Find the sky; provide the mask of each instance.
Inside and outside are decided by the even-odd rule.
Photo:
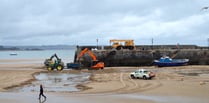
[[[209,46],[209,9],[201,9],[209,6],[209,0],[0,0],[0,45],[14,45],[18,46],[29,45],[98,45],[110,45],[109,40],[112,39],[133,39],[136,45],[151,45],[153,40],[153,45],[170,45],[177,44],[188,45]]]

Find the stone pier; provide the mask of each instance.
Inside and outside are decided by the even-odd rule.
[[[209,51],[207,47],[200,47],[193,45],[184,45],[179,47],[181,48],[176,48],[176,46],[174,45],[165,45],[151,46],[147,45],[149,46],[136,46],[138,47],[134,50],[126,50],[128,49],[120,50],[115,50],[111,49],[111,46],[107,46],[97,47],[98,48],[97,50],[92,50],[97,46],[81,46],[77,47],[77,49],[75,53],[75,59],[80,52],[81,51],[85,48],[89,48],[96,56],[99,61],[103,61],[104,62],[106,67],[109,66],[151,66],[153,62],[153,60],[158,59],[164,55],[172,57],[175,59],[189,59],[189,65],[209,65]],[[82,57],[81,61],[82,65],[88,67],[91,65],[92,58],[87,54],[86,54]]]

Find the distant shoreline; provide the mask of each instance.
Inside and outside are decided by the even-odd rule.
[[[41,51],[45,49],[36,49],[24,50],[18,50],[20,49],[15,50],[11,49],[12,50],[9,49],[5,50],[0,50],[1,51]]]
[[[55,45],[41,46],[1,46],[0,44],[0,51],[28,51],[43,50],[64,50],[75,49],[76,47],[77,46],[65,45]]]

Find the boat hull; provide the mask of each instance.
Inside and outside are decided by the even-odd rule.
[[[188,64],[189,60],[190,59],[177,59],[163,58],[162,60],[162,58],[159,60],[154,60],[153,64],[160,67],[171,66],[184,66]]]
[[[188,64],[188,62],[182,62],[178,63],[172,62],[168,63],[162,62],[154,62],[154,65],[161,67],[175,66],[184,66]]]
[[[16,56],[18,54],[16,53],[10,53],[11,56]]]

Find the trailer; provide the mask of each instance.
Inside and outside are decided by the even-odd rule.
[[[81,64],[79,63],[67,63],[67,68],[70,69],[70,68],[73,69],[80,69],[81,68]]]

